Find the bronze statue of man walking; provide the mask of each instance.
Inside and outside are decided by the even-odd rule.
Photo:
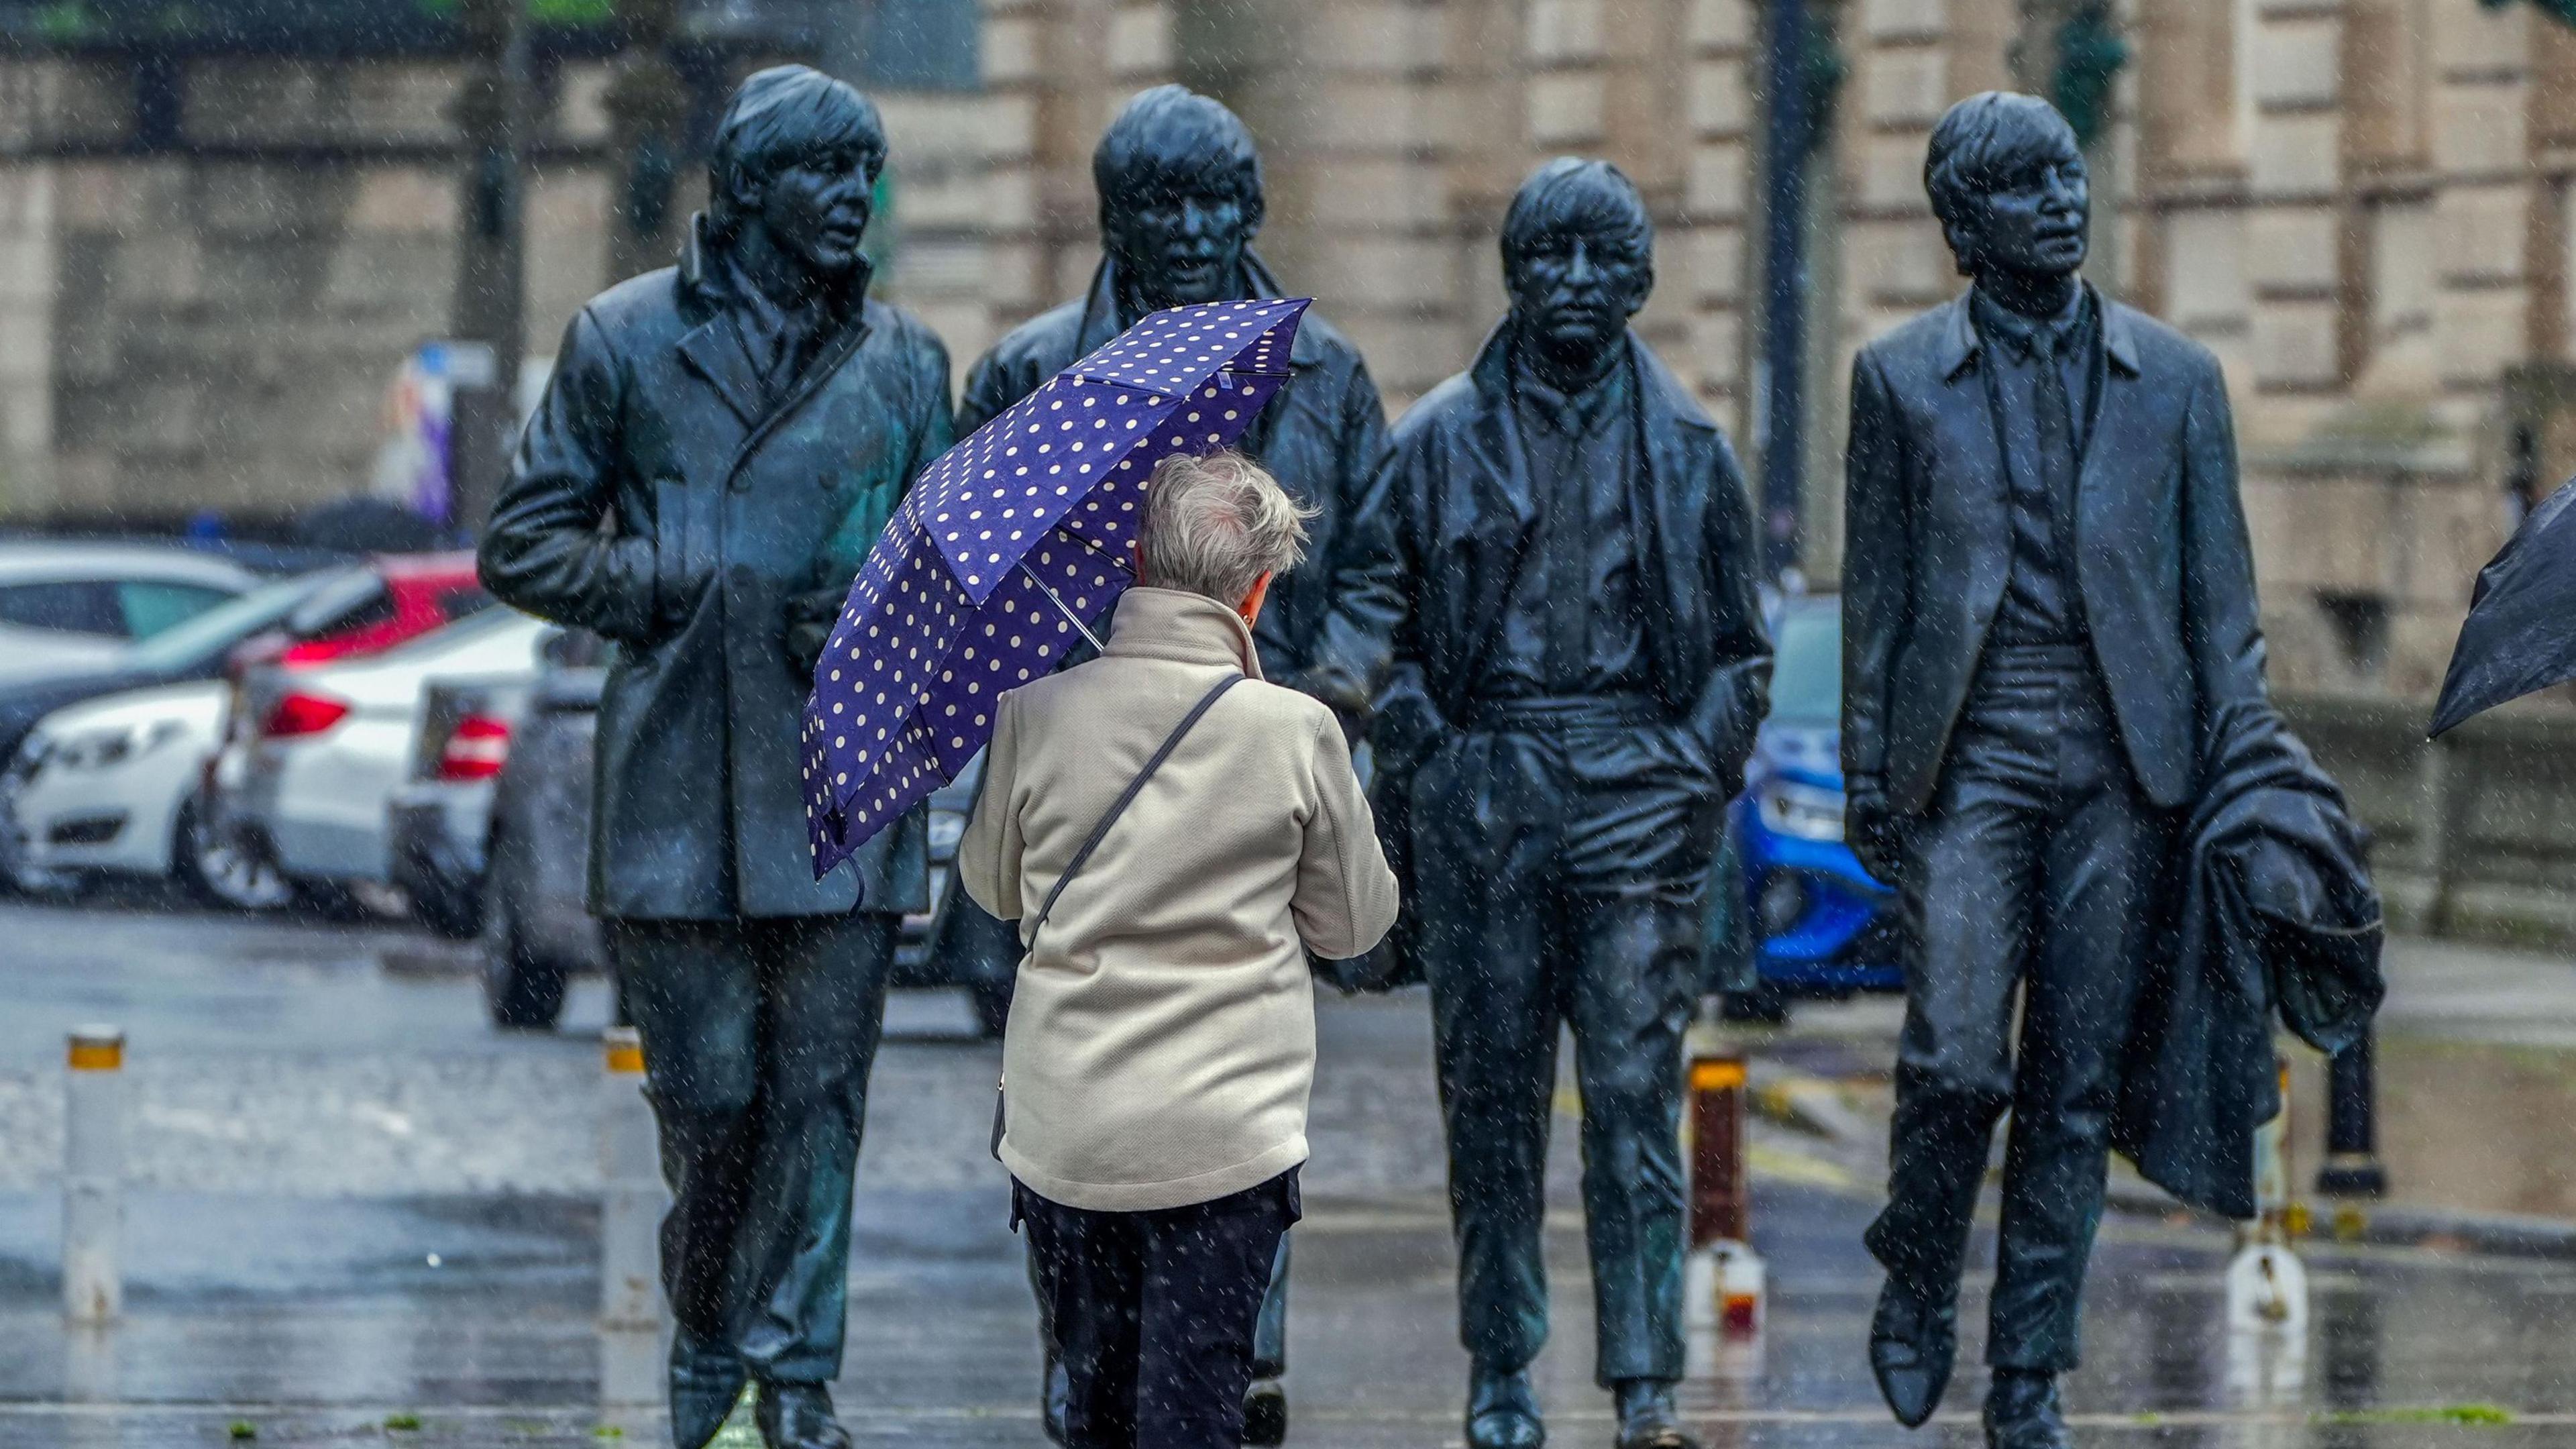
[[[2263,696],[2263,650],[2224,379],[2208,351],[2082,282],[2090,194],[2074,132],[2044,100],[1990,92],[1956,104],[1933,131],[1925,171],[1932,202],[1970,291],[1863,348],[1853,364],[1848,476],[1843,752],[1851,843],[1873,873],[1896,884],[1921,935],[1898,1057],[1888,1204],[1866,1239],[1888,1274],[1869,1337],[1872,1368],[1897,1418],[1918,1425],[1936,1409],[1954,1363],[1957,1291],[1994,1125],[2011,1110],[1995,1286],[1988,1306],[1986,1436],[1993,1449],[2060,1449],[2067,1441],[2055,1376],[2076,1364],[2083,1276],[2101,1210],[2117,1081],[2180,811],[2199,793],[2210,723]]]
[[[496,597],[534,614],[601,633],[615,644],[599,712],[590,896],[642,1041],[673,1207],[662,1225],[662,1276],[677,1324],[669,1364],[673,1439],[687,1449],[712,1439],[748,1379],[758,1385],[758,1427],[770,1449],[848,1449],[826,1388],[841,1368],[854,1165],[899,918],[927,906],[925,827],[918,815],[877,836],[847,868],[813,879],[796,742],[815,664],[858,566],[912,479],[951,442],[946,352],[919,322],[866,296],[870,268],[858,250],[887,143],[875,106],[845,84],[793,65],[745,80],[714,138],[709,196],[680,265],[629,280],[589,302],[573,320],[482,543],[482,575]]]
[[[1607,162],[1561,158],[1530,177],[1507,211],[1500,248],[1511,308],[1465,373],[1441,383],[1406,413],[1340,558],[1316,676],[1324,697],[1402,725],[1380,731],[1380,821],[1409,821],[1411,948],[1429,980],[1459,1262],[1460,1331],[1471,1358],[1464,1428],[1470,1449],[1533,1449],[1546,1438],[1528,1371],[1549,1331],[1542,1240],[1547,1143],[1560,1031],[1571,1028],[1582,1107],[1585,1218],[1596,1303],[1597,1379],[1614,1394],[1620,1449],[1683,1449],[1672,1388],[1683,1372],[1684,1209],[1678,1128],[1682,1036],[1697,1004],[1702,911],[1725,802],[1736,793],[1767,693],[1769,643],[1758,611],[1752,510],[1727,441],[1629,324],[1652,288],[1653,225],[1639,191]]]
[[[1155,309],[1284,293],[1253,247],[1267,206],[1259,155],[1249,128],[1220,101],[1172,84],[1133,96],[1102,136],[1093,157],[1104,253],[1086,294],[1033,318],[1000,339],[968,374],[959,411],[960,431],[971,431]],[[1264,675],[1276,683],[1303,689],[1330,596],[1330,564],[1387,440],[1380,397],[1358,350],[1323,318],[1309,310],[1291,347],[1289,382],[1268,402],[1240,444],[1300,502],[1317,511],[1308,522],[1308,563],[1278,581],[1254,631]],[[1289,1248],[1284,1236],[1256,1332],[1255,1380],[1246,1398],[1246,1444],[1277,1445],[1287,1433],[1285,1333]],[[1017,928],[990,918],[959,892],[945,914],[939,950],[956,974],[978,981],[1008,980],[1021,954]],[[1062,1383],[1050,1351],[1046,1406],[1051,1434],[1061,1423]]]

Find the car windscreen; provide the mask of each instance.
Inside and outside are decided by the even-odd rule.
[[[1795,606],[1786,611],[1777,626],[1769,712],[1771,717],[1806,724],[1833,725],[1840,715],[1841,619],[1838,607]]]
[[[262,586],[156,634],[132,648],[125,657],[134,668],[158,674],[191,667],[261,631],[278,625],[320,585],[320,578],[309,576]]]

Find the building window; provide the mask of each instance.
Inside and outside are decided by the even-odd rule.
[[[978,47],[979,0],[874,0],[864,7],[862,49],[865,83],[889,90],[972,91],[979,85]]]
[[[2379,677],[2387,663],[2390,629],[2390,608],[2386,596],[2370,592],[2321,591],[2317,596],[2318,604],[2329,620],[2338,645],[2341,661],[2354,675],[2366,679]]]

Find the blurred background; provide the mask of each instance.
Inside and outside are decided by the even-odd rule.
[[[1612,157],[1644,187],[1660,222],[1659,286],[1641,324],[1747,455],[1779,566],[1829,589],[1836,566],[1846,364],[1858,343],[1960,286],[1920,189],[1924,136],[1948,101],[1993,86],[2051,95],[2091,147],[2097,283],[2215,348],[2232,382],[2276,682],[2382,831],[2409,916],[2564,935],[2576,914],[2523,891],[2576,846],[2576,796],[2489,840],[2475,799],[2433,810],[2412,717],[2438,680],[2472,575],[2528,505],[2576,467],[2575,234],[2576,34],[2563,5],[2452,0],[729,0],[111,0],[0,0],[0,529],[16,534],[309,538],[311,514],[357,495],[416,513],[457,539],[488,504],[509,434],[573,309],[610,281],[667,261],[703,188],[701,148],[731,81],[757,64],[802,57],[855,80],[885,108],[893,145],[872,240],[886,292],[941,332],[960,371],[1000,332],[1082,288],[1097,253],[1088,154],[1107,117],[1137,88],[1175,78],[1227,100],[1260,137],[1272,194],[1263,252],[1360,344],[1394,411],[1464,362],[1502,304],[1493,240],[1509,193],[1540,158],[1568,151]],[[2482,735],[2503,800],[2548,786]],[[2438,841],[2445,809],[2468,817],[2474,851]]]
[[[2366,819],[2395,924],[2392,1002],[2375,1063],[2293,1056],[2292,1191],[2337,1198],[2354,1247],[2319,1276],[2320,1368],[2304,1379],[2218,1349],[2220,1233],[2127,1183],[2083,1403],[2352,1415],[2479,1394],[2576,1423],[2562,1360],[2576,1260],[2576,973],[2576,710],[2561,689],[2425,744],[2422,728],[2477,568],[2576,460],[2576,2],[2550,0],[0,0],[0,1405],[107,1395],[192,1407],[126,1417],[101,1443],[214,1437],[235,1402],[334,1442],[387,1406],[502,1414],[610,1395],[609,1348],[595,1345],[594,1035],[617,1015],[581,895],[600,646],[490,605],[468,550],[566,321],[592,293],[675,257],[724,96],[748,70],[796,58],[853,80],[884,109],[892,147],[868,241],[882,291],[940,332],[959,373],[1000,333],[1084,289],[1098,254],[1090,151],[1134,91],[1175,79],[1224,99],[1252,125],[1268,171],[1264,258],[1362,349],[1393,413],[1465,363],[1503,306],[1495,235],[1512,190],[1547,156],[1605,155],[1636,179],[1656,214],[1658,287],[1638,326],[1731,434],[1759,497],[1781,664],[1710,930],[1712,968],[1750,952],[1758,986],[1723,1003],[1753,1070],[1757,1237],[1782,1274],[1772,1368],[1693,1405],[1812,1443],[1893,1442],[1857,1369],[1867,1290],[1854,1244],[1880,1169],[1900,956],[1883,893],[1841,846],[1836,577],[1847,363],[1857,345],[1962,287],[1922,193],[1924,140],[1950,101],[1998,86],[2049,95],[2074,122],[2092,162],[2093,282],[2212,347],[2231,386],[2276,693]],[[975,1404],[1025,1416],[1034,1349],[981,1143],[1006,986],[936,959],[936,907],[909,931],[891,1032],[863,1172],[853,1397],[908,1405],[879,1428],[964,1444]],[[1366,1387],[1380,1358],[1431,1385],[1344,1405],[1343,1443],[1453,1420],[1437,1137],[1421,999],[1327,1000],[1301,1355]],[[103,1015],[134,1036],[135,1311],[121,1371],[55,1348],[63,1031]],[[2156,1438],[2165,1443],[2421,1444],[2428,1421],[2360,1419],[2292,1438]],[[1581,1343],[1570,1139],[1559,1146],[1561,1339]],[[44,1442],[80,1418],[0,1411],[0,1445]],[[972,777],[937,802],[933,848],[953,850]],[[1550,1394],[1588,1393],[1572,1350],[1550,1357]],[[925,1300],[961,1306],[949,1337],[917,1332]]]

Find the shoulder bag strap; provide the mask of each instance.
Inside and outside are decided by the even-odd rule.
[[[1030,949],[1068,883],[1078,874],[1137,795],[1198,721],[1230,689],[1245,677],[1237,672],[1219,681],[1188,711],[1099,820],[1060,875],[1042,905],[1029,934]],[[989,1150],[997,1160],[1005,1132],[1006,1110],[1006,1083],[998,1083]],[[1013,1227],[1017,1228],[1017,1211],[1015,1206]]]
[[[1226,692],[1245,678],[1240,674],[1230,674],[1210,689],[1184,716],[1115,801],[1106,810],[1058,878],[1043,903],[1029,934],[1032,947],[1038,931],[1043,927],[1068,883],[1078,874],[1137,795],[1195,725]]]

